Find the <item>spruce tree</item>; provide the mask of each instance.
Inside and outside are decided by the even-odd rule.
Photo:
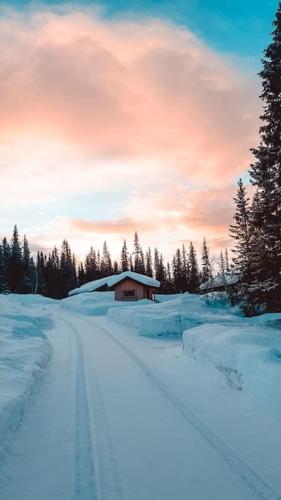
[[[121,252],[121,272],[124,272],[129,271],[129,254],[126,241],[125,239],[124,241]]]
[[[190,268],[187,254],[185,245],[183,243],[182,250],[182,259],[181,257],[182,263],[182,268],[181,287],[182,291],[186,292],[188,289],[188,285],[190,277]]]
[[[173,265],[173,276],[175,291],[178,293],[182,293],[184,290],[183,268],[182,265],[182,254],[180,249],[178,248],[174,257],[173,258],[172,267]]]
[[[251,240],[250,221],[251,223],[250,201],[247,195],[246,190],[241,179],[239,179],[236,197],[234,199],[236,207],[234,218],[234,222],[230,227],[230,233],[235,242],[235,246],[233,250],[235,255],[233,261],[236,270],[240,275],[241,281],[249,283],[252,279],[251,270]]]
[[[24,293],[32,293],[34,290],[34,265],[33,260],[31,257],[30,251],[26,235],[24,235],[23,245],[22,249],[23,269],[23,273],[22,282],[20,286],[21,292]]]
[[[9,289],[14,293],[20,293],[22,286],[24,269],[22,255],[22,250],[21,243],[19,237],[17,226],[14,226],[14,229],[10,247],[10,255],[8,271],[9,285]]]
[[[9,283],[9,278],[8,274],[9,270],[10,254],[10,247],[6,237],[5,237],[2,242],[1,249],[1,255],[0,276],[0,293],[8,293],[10,292]]]
[[[86,283],[86,279],[84,267],[82,263],[81,262],[78,268],[78,275],[77,273],[78,285],[80,286]]]
[[[199,273],[196,252],[192,242],[190,242],[189,251],[189,264],[190,268],[189,281],[189,287],[188,291],[191,293],[195,293],[198,292],[199,286]]]
[[[201,259],[202,267],[201,278],[201,282],[204,283],[210,280],[212,276],[211,269],[210,259],[209,254],[209,249],[205,238],[203,239],[202,250],[202,255]]]
[[[150,277],[153,277],[152,257],[151,252],[151,248],[149,247],[146,253],[145,260],[145,274]]]
[[[260,287],[260,294],[262,305],[269,311],[280,310],[281,306],[281,2],[279,4],[273,26],[272,41],[264,52],[263,68],[260,74],[262,82],[262,91],[261,98],[263,102],[263,112],[261,119],[263,123],[260,129],[260,145],[252,150],[255,160],[250,169],[251,180],[257,190],[259,201],[259,216],[253,214],[254,230],[258,231],[260,241],[264,250],[262,256],[255,260],[259,262],[259,268],[255,268],[253,279],[256,289],[256,300],[258,300],[258,287]],[[253,247],[254,260],[257,253]]]
[[[140,244],[139,237],[137,232],[135,232],[134,239],[134,272],[141,274],[145,274],[145,268],[144,257],[142,249]]]
[[[254,271],[254,255],[257,250],[255,234],[257,234],[253,227],[253,212],[251,208],[249,199],[245,188],[241,179],[238,183],[237,193],[234,199],[236,207],[234,218],[234,222],[230,227],[230,234],[235,241],[235,245],[232,250],[234,254],[233,263],[235,272],[239,275],[239,285],[237,295],[237,299],[241,304],[246,315],[250,315],[254,313],[255,309],[255,301],[253,291]]]
[[[110,253],[107,246],[107,242],[105,241],[104,240],[102,255],[100,268],[101,272],[101,277],[104,277],[109,276],[113,274],[112,260],[111,259]]]

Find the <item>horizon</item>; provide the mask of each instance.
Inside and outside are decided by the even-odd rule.
[[[256,2],[254,7],[241,1],[223,6],[216,0],[181,2],[135,1],[127,9],[126,2],[80,2],[46,2],[38,3],[15,0],[3,2],[0,13],[0,29],[2,78],[0,84],[3,103],[1,117],[1,195],[0,236],[9,236],[16,222],[21,234],[27,234],[32,248],[46,251],[66,238],[75,254],[82,260],[91,245],[100,249],[105,239],[115,255],[119,254],[123,240],[132,241],[135,230],[139,233],[143,246],[159,247],[167,260],[182,242],[192,241],[198,247],[205,236],[213,252],[232,247],[227,228],[232,220],[237,179],[241,176],[248,183],[247,170],[251,160],[249,149],[257,144],[260,112],[258,72],[263,49],[268,44],[277,1]]]

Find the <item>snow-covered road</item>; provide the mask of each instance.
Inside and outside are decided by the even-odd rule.
[[[48,333],[54,352],[50,367],[39,393],[34,397],[14,438],[1,469],[1,500],[212,500],[278,499],[278,495],[262,477],[231,448],[200,417],[186,401],[182,401],[161,379],[143,356],[143,351],[129,345],[111,329],[105,329],[97,319],[73,314],[58,306],[48,306],[56,327]]]

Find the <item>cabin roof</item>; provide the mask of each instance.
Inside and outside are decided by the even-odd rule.
[[[143,285],[148,286],[154,288],[159,288],[161,283],[157,280],[148,276],[137,273],[130,271],[125,271],[125,272],[115,275],[110,276],[86,283],[86,284],[69,292],[69,296],[75,295],[80,293],[91,292],[96,291],[105,286],[109,288],[113,288],[119,283],[126,279],[130,279]]]
[[[200,290],[202,291],[210,289],[214,289],[224,286],[233,285],[239,282],[239,275],[236,273],[227,272],[223,275],[219,274],[212,279],[208,280],[208,281],[201,284],[200,286]]]

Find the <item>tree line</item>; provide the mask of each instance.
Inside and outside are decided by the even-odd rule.
[[[237,194],[235,198],[236,209],[233,223],[230,228],[230,232],[235,241],[235,251],[234,265],[239,273],[240,279],[236,299],[242,306],[246,315],[251,315],[266,311],[272,312],[281,310],[281,2],[279,4],[273,26],[272,41],[264,52],[263,67],[259,74],[262,82],[262,89],[261,98],[263,103],[262,124],[260,128],[260,141],[258,146],[252,149],[254,160],[249,169],[250,180],[254,188],[254,196],[250,198],[241,179],[239,180]]]
[[[58,299],[66,297],[69,291],[88,282],[126,271],[132,271],[156,278],[161,284],[160,292],[165,293],[198,292],[200,284],[209,280],[213,275],[213,260],[210,256],[208,244],[204,238],[199,264],[196,251],[191,241],[187,249],[185,245],[177,249],[171,261],[165,263],[162,253],[156,247],[153,251],[149,247],[144,253],[137,231],[134,236],[133,249],[130,253],[125,239],[122,247],[119,260],[112,260],[110,251],[105,241],[101,252],[91,247],[83,263],[77,263],[77,259],[72,252],[68,241],[64,240],[60,249],[55,248],[48,254],[38,250],[36,258],[32,256],[26,235],[21,239],[16,225],[10,243],[5,236],[0,246],[0,293],[36,293]],[[228,270],[228,256],[226,251],[220,258],[221,266]]]

